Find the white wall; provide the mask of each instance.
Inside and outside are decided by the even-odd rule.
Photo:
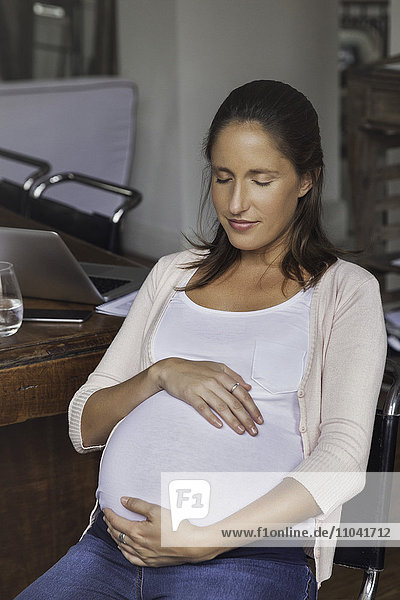
[[[338,99],[337,76],[337,3],[329,0],[201,0],[119,0],[122,75],[137,82],[140,90],[139,127],[132,183],[142,190],[144,195],[143,205],[131,214],[124,233],[124,249],[156,257],[180,248],[179,230],[187,232],[195,226],[199,199],[202,162],[200,150],[202,139],[219,105],[231,89],[253,79],[280,79],[297,87],[309,97],[319,113],[328,175],[325,195],[328,201],[338,199]]]
[[[132,175],[132,184],[143,193],[143,203],[132,212],[123,232],[123,245],[126,251],[137,252],[148,256],[157,257],[179,249],[180,209],[181,188],[179,140],[179,109],[177,47],[175,0],[119,0],[119,24],[121,76],[136,82],[139,88],[139,96],[136,147]]]

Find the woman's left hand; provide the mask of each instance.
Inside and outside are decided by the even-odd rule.
[[[221,551],[216,548],[212,548],[201,546],[194,547],[189,545],[201,539],[204,528],[195,526],[186,520],[181,522],[177,531],[173,532],[171,522],[170,511],[140,499],[130,497],[125,500],[121,499],[122,503],[127,509],[145,516],[147,520],[139,521],[132,521],[117,515],[112,509],[104,508],[105,520],[110,534],[127,560],[135,565],[157,567],[171,565],[177,565],[190,562],[199,562],[212,559]],[[165,545],[161,546],[161,523],[163,523],[163,541]]]

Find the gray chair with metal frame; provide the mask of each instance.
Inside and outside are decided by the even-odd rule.
[[[52,163],[52,182],[51,198],[32,197],[29,206],[32,216],[52,227],[57,227],[61,217],[77,226],[68,232],[80,237],[82,233],[102,231],[100,246],[117,248],[116,222],[120,221],[122,206],[124,211],[137,205],[141,196],[137,191],[130,188],[131,167],[134,154],[138,92],[135,83],[115,77],[74,77],[53,81],[35,80],[0,83],[0,129],[2,133],[2,144],[10,150],[18,153],[37,156]],[[70,186],[54,185],[59,182],[60,173],[62,180],[72,182]],[[120,190],[110,196],[111,187],[120,186]],[[82,185],[73,186],[78,182],[76,174],[86,174],[80,176]],[[123,200],[129,196],[132,200],[128,206]],[[101,181],[102,185],[93,184],[88,181]],[[50,221],[50,213],[55,215],[54,221]],[[34,215],[39,210],[41,218]]]

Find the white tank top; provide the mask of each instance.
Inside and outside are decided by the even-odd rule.
[[[303,451],[299,427],[299,410],[297,392],[306,364],[308,354],[310,305],[314,287],[297,294],[279,305],[260,310],[245,312],[220,311],[199,306],[183,292],[176,292],[170,301],[153,338],[153,354],[155,361],[172,356],[190,359],[222,362],[241,375],[253,388],[249,391],[264,417],[264,424],[258,426],[258,436],[238,435],[226,423],[219,430],[207,422],[194,408],[162,391],[140,404],[114,428],[102,456],[97,494],[101,508],[109,507],[122,516],[140,520],[144,517],[126,510],[120,503],[120,496],[133,496],[168,507],[160,491],[162,473],[181,473],[180,477],[170,475],[170,479],[185,478],[183,474],[202,474],[211,484],[211,503],[208,517],[191,521],[199,525],[206,525],[221,519],[245,506],[277,485],[282,478],[282,473],[290,471],[303,460]],[[256,472],[263,472],[262,477],[250,477]],[[226,471],[226,476],[212,475]]]

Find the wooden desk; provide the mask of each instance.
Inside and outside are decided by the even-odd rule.
[[[74,451],[68,437],[66,411],[71,397],[98,363],[122,323],[122,319],[95,313],[88,321],[80,325],[60,324],[24,323],[16,335],[0,339],[0,445],[1,466],[0,481],[0,520],[1,524],[0,551],[0,599],[10,600],[61,557],[79,538],[87,523],[94,501],[100,452],[80,455]],[[65,235],[61,235],[78,260],[119,264],[140,264],[112,254]],[[0,226],[47,228],[0,208]],[[56,302],[30,299],[24,304],[34,306],[84,306]]]

